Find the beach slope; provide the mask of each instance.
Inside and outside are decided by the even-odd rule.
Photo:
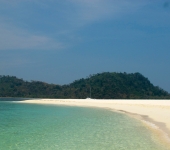
[[[20,103],[29,103],[40,104],[67,105],[72,106],[91,107],[96,107],[103,108],[127,114],[140,120],[147,125],[154,129],[154,130],[162,132],[164,137],[168,140],[170,139],[170,100],[120,100],[122,99],[116,100],[105,100],[85,99],[31,99],[33,100],[28,100],[20,101]]]

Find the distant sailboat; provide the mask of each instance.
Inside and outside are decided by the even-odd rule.
[[[91,99],[91,85],[90,87],[90,97],[85,98],[87,99]]]

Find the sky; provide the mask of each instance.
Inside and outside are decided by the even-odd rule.
[[[0,75],[6,75],[15,76],[23,79],[27,81],[40,81],[62,85],[71,83],[75,80],[88,77],[91,74],[106,72],[120,72],[133,73],[138,72],[146,77],[156,86],[170,92],[170,0],[61,0],[0,0]]]

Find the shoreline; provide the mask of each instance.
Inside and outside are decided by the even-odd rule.
[[[32,100],[16,101],[19,103],[41,104],[60,105],[74,106],[83,107],[95,107],[107,109],[114,112],[123,113],[139,120],[146,126],[160,137],[159,139],[165,143],[169,148],[170,146],[170,118],[169,120],[170,114],[170,100],[123,100],[119,99],[113,100],[104,100],[84,99],[30,99]]]

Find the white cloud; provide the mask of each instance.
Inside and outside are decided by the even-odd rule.
[[[63,48],[63,46],[61,42],[58,42],[51,38],[43,35],[37,35],[33,33],[31,33],[23,29],[20,29],[8,24],[4,24],[0,23],[0,50],[17,49],[37,49],[41,50],[42,49],[46,50],[53,49],[59,49]]]
[[[88,0],[69,0],[60,2],[52,0],[47,1],[43,0],[10,0],[8,1],[0,0],[0,4],[6,4],[7,11],[10,11],[10,7],[14,7],[17,12],[17,7],[22,8],[21,6],[29,3],[37,5],[34,9],[30,10],[28,9],[26,15],[29,15],[29,10],[32,14],[37,13],[36,8],[41,7],[42,11],[43,9],[47,12],[50,11],[52,6],[53,12],[53,17],[49,17],[53,20],[48,20],[50,25],[54,27],[53,37],[58,37],[54,38],[47,36],[47,31],[42,30],[38,32],[41,34],[37,34],[30,27],[29,30],[19,27],[15,21],[15,15],[11,16],[7,14],[4,16],[0,15],[0,21],[1,19],[0,28],[0,50],[17,49],[60,49],[64,47],[63,45],[68,45],[80,38],[76,36],[76,31],[87,25],[89,25],[95,22],[99,22],[104,20],[116,18],[121,15],[133,12],[147,3],[147,1],[143,0],[142,2],[130,0]],[[62,18],[61,20],[55,18],[56,14]],[[63,4],[61,10],[58,4]],[[38,23],[43,25],[40,19]],[[64,42],[62,43],[59,39],[60,37]],[[22,19],[18,20],[23,24],[22,23]],[[23,16],[26,17],[28,16]]]
[[[124,0],[84,0],[69,0],[70,2],[74,4],[76,9],[75,12],[76,13],[68,14],[73,16],[68,18],[73,21],[74,18],[75,22],[76,25],[76,23],[79,25],[84,25],[96,22],[97,21],[101,21],[109,19],[112,19],[120,17],[120,15],[134,12],[139,9],[143,6],[149,3],[145,0],[141,2],[140,1]]]

